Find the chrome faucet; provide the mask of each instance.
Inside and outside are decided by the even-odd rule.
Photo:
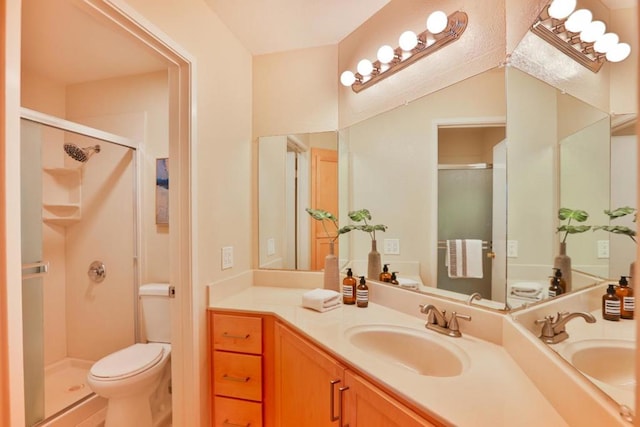
[[[420,312],[427,315],[427,321],[425,325],[426,328],[451,337],[461,337],[462,335],[459,329],[458,319],[460,319],[471,321],[471,316],[456,313],[455,310],[447,321],[446,315],[446,311],[441,311],[431,304],[425,305],[420,304]]]
[[[471,306],[474,300],[478,300],[478,301],[482,300],[482,296],[479,292],[475,292],[471,294],[467,300],[467,304]]]
[[[556,318],[552,315],[545,316],[545,318],[536,320],[534,324],[543,324],[539,338],[548,344],[555,344],[565,340],[570,337],[565,330],[565,324],[574,318],[581,317],[588,323],[595,323],[596,321],[595,317],[591,314],[586,312],[575,312],[571,313],[565,312],[558,312]]]

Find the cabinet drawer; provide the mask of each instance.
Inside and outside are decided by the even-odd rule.
[[[214,369],[213,386],[214,384],[214,393],[219,396],[225,396],[258,401],[262,400],[262,356],[214,351],[213,359]]]
[[[213,314],[213,344],[214,350],[221,350],[255,354],[262,354],[262,319],[258,317],[237,316],[233,315]]]
[[[251,427],[262,427],[262,404],[257,402],[251,402],[221,397],[215,397],[214,402],[215,407],[214,424],[215,427],[240,427],[244,426]]]

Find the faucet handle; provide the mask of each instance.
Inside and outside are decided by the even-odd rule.
[[[451,318],[448,326],[449,330],[456,332],[460,330],[459,329],[458,318],[469,321],[471,321],[471,316],[463,314],[458,314],[456,311],[452,312]]]
[[[541,337],[553,337],[554,333],[552,325],[553,321],[553,317],[552,315],[548,315],[543,319],[539,319],[535,320],[535,324],[542,324]],[[560,312],[558,315],[560,316]]]

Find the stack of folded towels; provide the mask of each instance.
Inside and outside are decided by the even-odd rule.
[[[303,307],[309,308],[320,312],[324,312],[340,306],[341,302],[341,294],[335,291],[327,289],[316,288],[303,294],[302,299],[302,303]]]

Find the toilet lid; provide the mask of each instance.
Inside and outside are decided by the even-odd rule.
[[[162,358],[165,351],[162,345],[150,343],[148,344],[136,344],[111,354],[101,359],[93,365],[90,371],[93,376],[98,378],[113,379],[123,378],[135,375],[150,368],[159,362]]]

